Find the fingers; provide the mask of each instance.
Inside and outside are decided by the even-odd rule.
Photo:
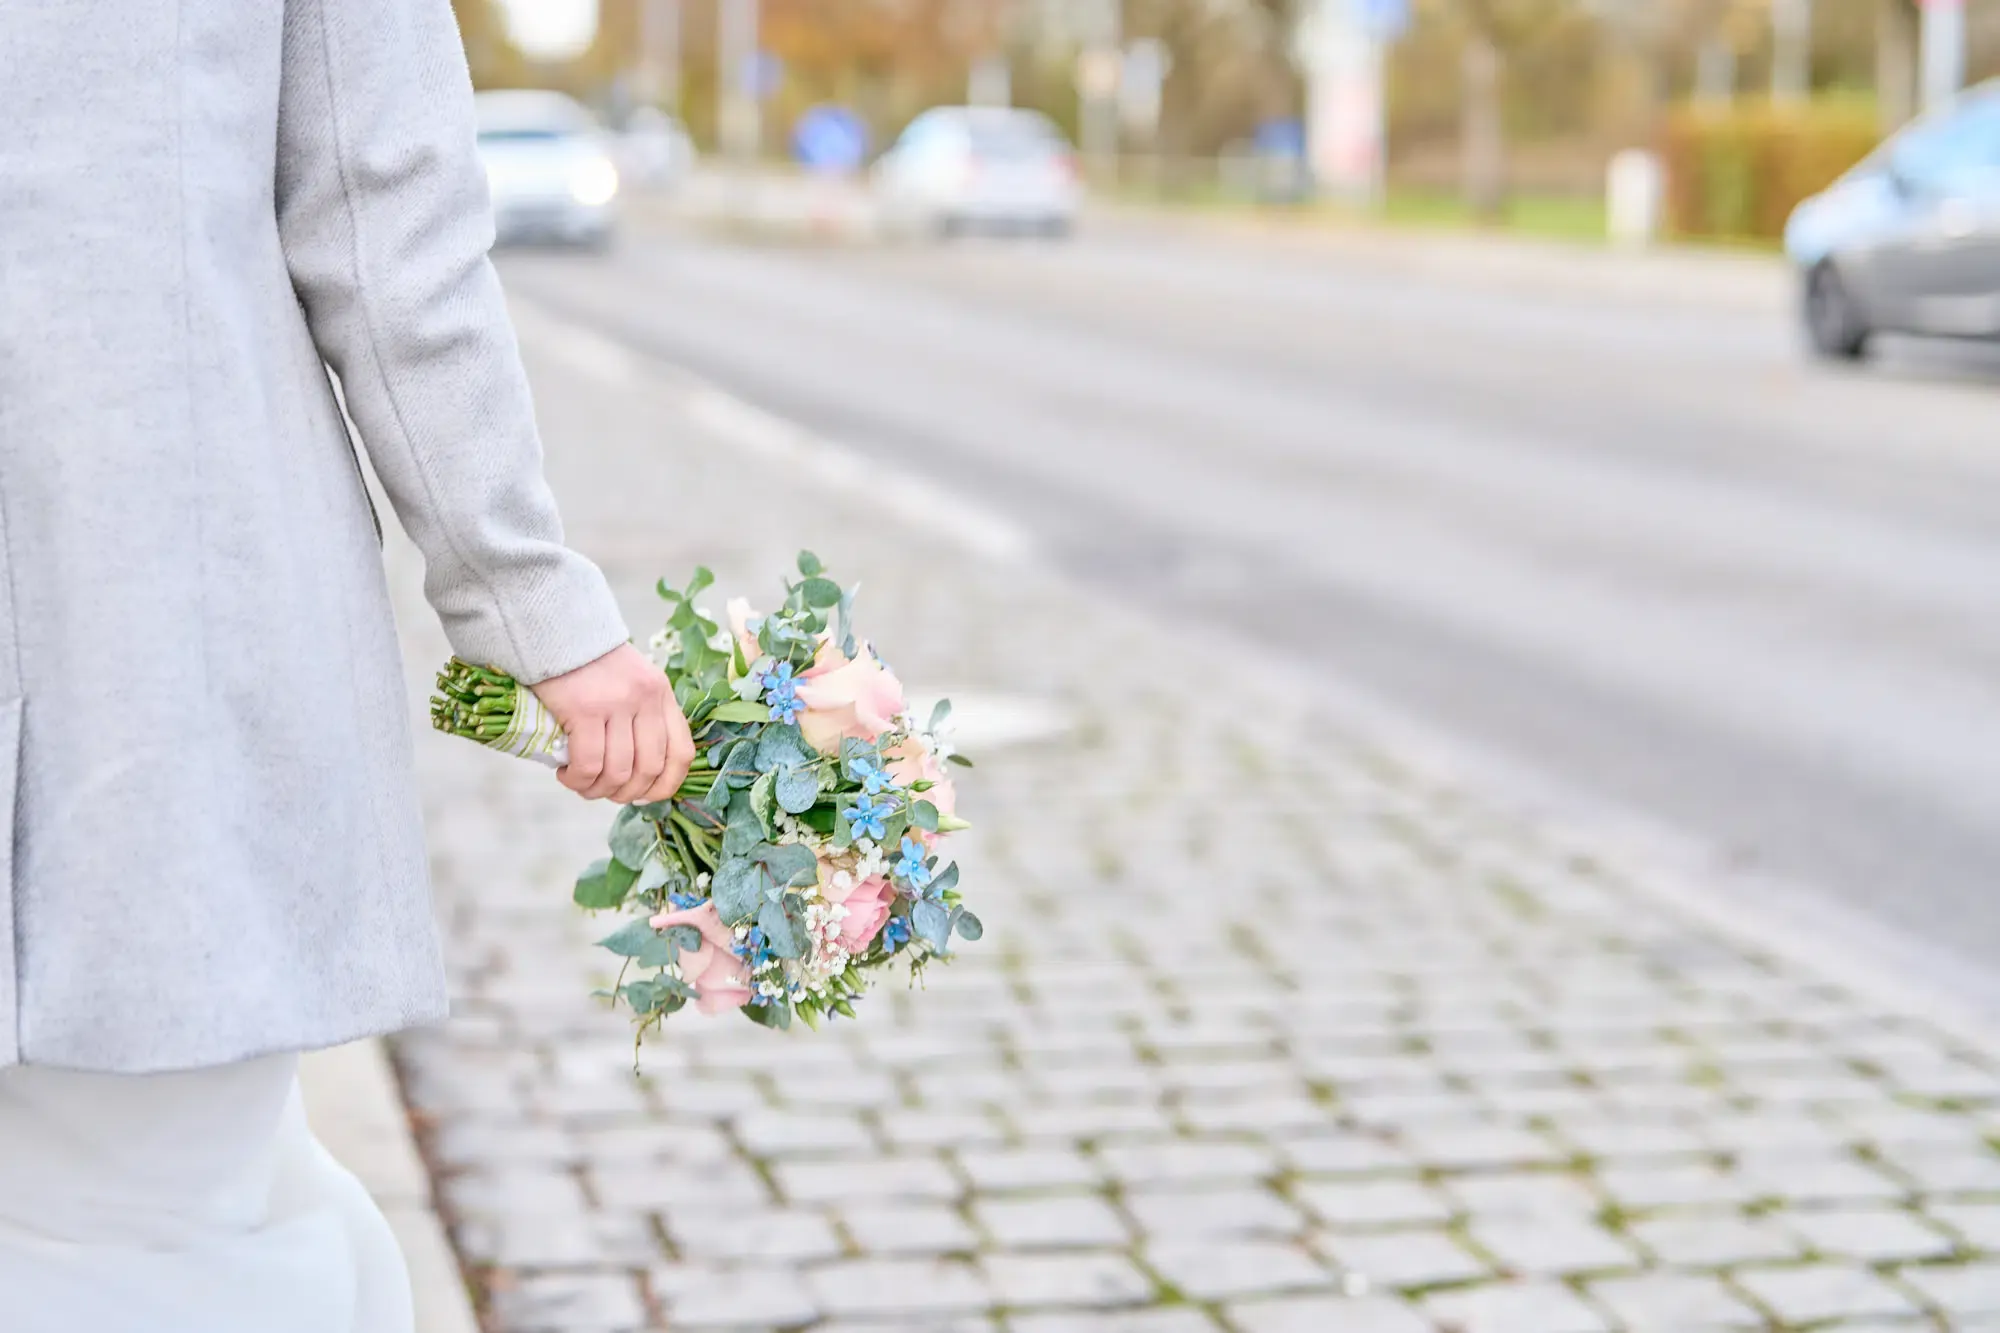
[[[606,721],[600,717],[579,720],[567,728],[570,756],[570,763],[557,774],[564,787],[585,796],[602,779],[607,741]]]
[[[667,730],[667,752],[664,770],[645,799],[649,803],[669,799],[681,786],[690,771],[695,751],[690,729],[684,714],[677,701],[670,696],[666,701],[664,720]]]
[[[607,719],[604,763],[598,781],[581,793],[587,800],[603,800],[611,798],[631,781],[635,759],[634,714],[626,710]]]
[[[634,757],[632,777],[610,798],[621,804],[635,804],[649,799],[648,794],[659,782],[668,764],[669,729],[662,704],[656,699],[642,704],[633,719]]]

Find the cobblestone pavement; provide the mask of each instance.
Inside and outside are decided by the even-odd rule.
[[[1926,1025],[1683,920],[1621,866],[1586,859],[1471,793],[1444,788],[1314,720],[1310,664],[1288,659],[1282,629],[1249,644],[1126,615],[1029,570],[979,561],[925,535],[951,515],[911,499],[896,532],[854,531],[856,475],[792,457],[765,431],[761,454],[694,424],[719,410],[602,349],[558,343],[532,318],[527,326],[559,485],[577,539],[610,569],[642,626],[652,579],[707,559],[733,592],[766,588],[802,543],[863,584],[862,612],[906,679],[966,694],[1047,697],[1079,720],[1061,742],[992,752],[965,785],[973,839],[965,877],[989,934],[919,994],[885,989],[853,1024],[779,1037],[742,1022],[677,1021],[634,1079],[628,1028],[585,998],[605,974],[588,944],[611,929],[568,906],[569,880],[599,849],[607,811],[576,804],[539,772],[436,737],[420,741],[459,1014],[448,1027],[401,1039],[398,1059],[492,1333],[600,1333],[648,1328],[1019,1333],[1584,1333],[1735,1328],[2000,1329],[2000,1063]],[[397,572],[416,666],[443,650],[418,610],[406,553]],[[758,483],[775,491],[750,517],[709,524],[699,506]]]

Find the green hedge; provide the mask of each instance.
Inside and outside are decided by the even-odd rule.
[[[1842,102],[1783,107],[1762,104],[1725,107],[1684,107],[1670,116],[1661,149],[1667,178],[1667,223],[1672,232],[1685,237],[1727,239],[1775,239],[1782,235],[1786,220],[1798,203],[1825,188],[1875,148],[1880,138],[1875,110],[1864,103]]]

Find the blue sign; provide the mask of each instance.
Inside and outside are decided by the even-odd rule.
[[[801,164],[811,170],[829,173],[843,173],[855,171],[866,161],[870,140],[867,125],[856,113],[844,106],[822,105],[808,110],[797,122],[792,135],[793,154]]]
[[[1407,32],[1412,19],[1410,0],[1348,0],[1355,23],[1372,37],[1384,41],[1395,41]]]
[[[1256,129],[1253,142],[1258,153],[1263,156],[1281,158],[1304,158],[1306,150],[1306,138],[1303,123],[1295,119],[1278,119],[1262,122]]]

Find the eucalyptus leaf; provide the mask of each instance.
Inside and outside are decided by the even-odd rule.
[[[724,757],[722,772],[730,786],[737,788],[746,788],[754,781],[762,766],[757,763],[758,743],[747,739],[742,739],[729,746]],[[765,712],[768,718],[768,708]]]
[[[743,856],[724,861],[713,877],[711,895],[722,923],[732,928],[748,923],[756,916],[762,902],[766,876],[765,868]]]
[[[758,919],[767,943],[774,954],[783,959],[796,959],[803,956],[805,949],[804,931],[795,928],[795,923],[782,902],[767,901],[760,910]]]
[[[658,843],[658,830],[637,808],[627,806],[620,810],[614,821],[609,837],[610,849],[616,861],[635,871],[642,871]]]
[[[633,920],[600,941],[599,945],[620,957],[638,958],[650,943],[660,937],[645,920]]]
[[[964,768],[971,769],[975,767],[974,761],[963,755],[954,753],[947,756],[947,761]]]
[[[956,887],[960,878],[959,867],[955,862],[935,874],[927,890],[934,894],[941,894]]]
[[[723,841],[724,856],[745,856],[765,838],[763,826],[755,811],[752,795],[739,791],[734,794],[731,801]]]
[[[593,911],[614,909],[624,901],[623,889],[614,890],[609,879],[610,868],[613,864],[608,858],[592,863],[577,880],[572,897],[577,906]]]
[[[940,953],[948,949],[952,926],[950,911],[940,904],[926,899],[915,903],[911,912],[911,928],[916,935],[930,944]]]
[[[637,980],[621,986],[619,994],[630,1005],[634,1012],[643,1015],[651,1012],[658,996],[658,988],[655,982],[650,980]]]
[[[808,578],[817,577],[823,573],[824,567],[819,557],[810,550],[801,550],[798,555],[797,562],[800,573]]]
[[[705,943],[699,930],[691,925],[680,925],[671,928],[666,934],[680,950],[687,952],[698,952]]]
[[[818,876],[818,860],[813,850],[804,844],[780,844],[761,847],[753,854],[755,859],[769,868],[774,880],[780,884],[803,887],[816,883]]]
[[[910,822],[920,829],[927,832],[937,832],[939,824],[939,812],[937,807],[929,801],[919,800],[912,804]]]
[[[667,936],[655,932],[633,959],[639,966],[647,968],[664,968],[677,962],[680,951],[678,945]]]
[[[711,720],[732,723],[754,723],[768,721],[770,717],[770,707],[753,699],[736,700],[719,705],[710,715]]]
[[[821,577],[813,577],[806,580],[801,586],[801,591],[807,606],[817,609],[823,609],[835,607],[840,603],[842,596],[841,588],[831,580]]]
[[[977,942],[983,938],[983,924],[979,917],[970,912],[961,910],[955,916],[955,928],[958,935],[969,942]]]
[[[792,1023],[792,1010],[788,999],[770,999],[766,1004],[745,1006],[741,1011],[750,1020],[762,1026],[779,1031],[788,1031]]]
[[[818,757],[795,725],[785,724],[767,726],[757,738],[754,765],[759,771],[770,771],[788,764],[798,765],[811,764]]]
[[[703,591],[715,584],[715,575],[706,567],[697,567],[685,594],[686,599],[690,602]]]
[[[931,714],[926,730],[934,733],[945,722],[952,712],[952,702],[948,699],[941,699],[935,706]]]
[[[778,835],[779,806],[776,794],[776,774],[766,773],[759,776],[750,789],[749,796],[751,808],[757,819],[761,835],[760,840],[775,839]]]
[[[774,790],[778,806],[789,814],[799,815],[810,809],[819,798],[822,786],[815,768],[794,765],[779,769],[775,775]]]
[[[675,869],[666,864],[662,859],[649,859],[641,870],[640,877],[634,886],[633,892],[642,896],[666,887],[673,883],[675,879],[680,877]]]

